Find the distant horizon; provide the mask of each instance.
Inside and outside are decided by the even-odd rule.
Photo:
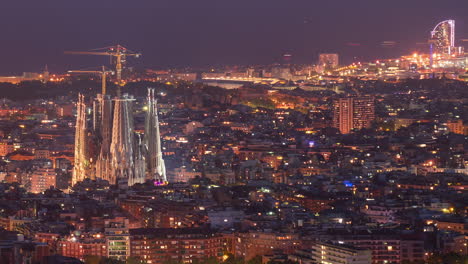
[[[223,2],[212,0],[202,0],[194,2],[170,1],[156,1],[136,4],[121,0],[66,2],[55,0],[44,2],[28,0],[19,2],[4,2],[0,11],[0,28],[3,32],[0,72],[1,76],[17,75],[23,72],[38,72],[48,64],[51,73],[109,64],[109,59],[97,56],[75,56],[63,54],[67,50],[87,50],[112,45],[121,44],[144,55],[128,64],[137,68],[160,69],[207,66],[212,65],[248,65],[271,64],[279,61],[283,53],[293,54],[293,64],[314,64],[319,53],[338,53],[342,62],[347,65],[356,57],[363,61],[396,57],[427,49],[422,43],[426,42],[432,29],[438,22],[448,19],[455,19],[457,45],[464,46],[462,39],[468,39],[468,16],[464,13],[468,8],[468,3],[453,0],[445,1],[426,0],[379,2],[368,0],[321,2],[297,0],[293,3],[279,0],[270,0]],[[383,42],[395,43],[391,47],[385,46]]]

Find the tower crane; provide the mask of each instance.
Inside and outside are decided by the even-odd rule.
[[[106,93],[106,77],[108,73],[113,73],[113,71],[109,70],[106,69],[105,66],[102,66],[102,70],[98,71],[86,70],[69,70],[68,73],[86,73],[95,74],[99,74],[101,75],[102,85],[102,95],[105,95]]]
[[[139,58],[141,55],[141,53],[137,53],[130,50],[120,45],[115,45],[117,46],[113,46],[96,49],[89,51],[65,51],[65,54],[86,55],[93,55],[110,56],[111,58],[115,58],[114,62],[115,62],[116,75],[117,83],[119,86],[118,95],[120,95],[120,87],[125,84],[122,78],[122,70],[125,63],[127,57],[132,57]]]

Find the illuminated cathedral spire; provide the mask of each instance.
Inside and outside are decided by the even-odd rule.
[[[74,167],[72,181],[72,185],[87,178],[87,174],[89,169],[89,158],[87,146],[88,140],[87,135],[88,131],[87,130],[86,109],[86,105],[84,101],[84,96],[80,93],[78,97],[77,108],[77,115],[75,131],[75,146],[74,163]]]
[[[96,162],[96,177],[99,178],[110,181],[110,176],[111,160],[110,149],[112,134],[112,102],[110,96],[106,95],[98,94],[93,107],[94,118],[93,123],[94,131],[98,138],[98,146],[99,150]]]
[[[112,141],[110,146],[111,162],[111,171],[109,177],[109,182],[112,184],[128,185],[130,179],[134,178],[134,145],[133,124],[132,103],[133,99],[127,95],[123,95],[122,97],[115,99],[114,115],[113,120]]]
[[[128,185],[131,186],[138,183],[144,183],[146,179],[145,178],[146,166],[144,152],[144,146],[142,142],[142,139],[140,134],[135,134],[135,145],[134,150],[135,148],[134,163],[135,163],[134,170],[134,177],[130,179],[129,180]]]
[[[147,99],[148,107],[145,123],[145,133],[144,137],[134,131],[133,104],[134,98],[126,94],[113,100],[107,95],[98,95],[93,104],[93,127],[88,130],[86,117],[86,106],[84,102],[84,97],[80,94],[77,106],[77,119],[75,145],[75,165],[73,175],[73,185],[87,178],[98,178],[106,180],[111,184],[117,184],[121,187],[130,186],[139,183],[144,183],[147,178],[161,182],[166,182],[166,173],[164,161],[162,157],[161,144],[157,111],[157,103],[154,96],[154,90],[149,90]],[[93,130],[96,153],[87,149],[89,135],[89,130]],[[94,159],[97,162],[91,163]],[[111,101],[115,102],[113,106]]]
[[[147,154],[147,179],[155,180],[159,182],[167,182],[165,163],[163,159],[161,145],[157,104],[157,100],[155,98],[155,93],[154,89],[148,89],[147,102],[147,109],[145,121],[145,127],[144,144],[146,148]]]

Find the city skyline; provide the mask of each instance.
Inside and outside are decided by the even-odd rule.
[[[0,4],[0,28],[2,35],[0,54],[0,264],[441,264],[468,264],[468,52],[467,1],[404,0],[384,1],[243,0],[233,1],[205,0],[190,1],[174,0],[131,1],[117,0],[47,1],[27,0]]]
[[[106,63],[104,58],[86,59],[62,55],[65,50],[86,50],[120,43],[142,52],[144,56],[134,66],[142,68],[159,68],[229,64],[267,64],[279,61],[285,52],[293,54],[293,62],[308,63],[315,61],[319,53],[339,53],[345,62],[351,62],[354,56],[366,60],[398,56],[428,47],[416,43],[425,42],[433,26],[440,21],[450,19],[457,20],[457,39],[464,39],[468,35],[463,7],[468,4],[454,1],[441,5],[434,1],[393,1],[389,3],[376,3],[366,0],[351,4],[346,2],[316,3],[309,1],[296,1],[293,5],[282,1],[258,1],[249,4],[245,1],[228,2],[200,1],[193,3],[166,3],[162,2],[133,4],[122,2],[120,6],[112,7],[105,1],[97,3],[88,2],[66,3],[55,1],[44,3],[4,3],[0,20],[5,36],[12,36],[4,41],[0,55],[9,65],[0,67],[0,73],[6,75],[29,71],[38,71],[46,65],[54,72]],[[391,47],[383,43],[389,41],[397,43]],[[10,52],[17,49],[22,52]]]

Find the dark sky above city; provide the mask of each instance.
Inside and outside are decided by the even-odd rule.
[[[278,61],[282,54],[290,52],[297,63],[314,63],[319,52],[335,52],[340,54],[347,63],[355,57],[360,60],[397,56],[424,49],[424,45],[418,43],[426,41],[430,31],[440,19],[456,19],[458,45],[468,44],[460,40],[468,37],[468,1],[463,0],[165,0],[5,0],[0,2],[0,29],[2,33],[0,55],[0,75],[19,74],[24,71],[40,71],[46,63],[53,72],[99,65],[108,63],[106,57],[63,55],[64,50],[87,50],[120,43],[128,48],[143,53],[143,58],[133,62],[137,67],[156,68],[229,64],[266,64]],[[382,41],[397,41],[393,48],[381,47]],[[360,46],[348,44],[359,42]]]

